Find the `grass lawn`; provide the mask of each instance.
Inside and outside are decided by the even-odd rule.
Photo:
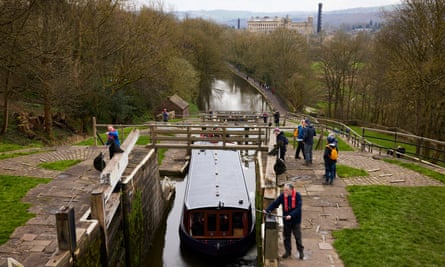
[[[338,164],[336,166],[336,171],[338,176],[342,178],[354,177],[369,176],[369,174],[366,170],[360,169],[355,168],[344,165]]]
[[[345,265],[349,267],[360,266],[383,266],[387,267],[414,266],[445,266],[445,244],[444,240],[445,232],[445,206],[443,202],[445,195],[445,187],[401,187],[379,186],[351,186],[347,188],[350,193],[348,197],[356,217],[360,225],[358,229],[346,229],[333,232],[335,239],[334,245]]]
[[[38,153],[42,153],[42,151],[31,151],[27,152],[23,152],[5,153],[0,153],[0,160],[11,158],[13,158],[21,156],[29,155]]]
[[[16,227],[23,225],[26,221],[35,216],[26,210],[30,207],[30,203],[23,203],[21,200],[30,189],[41,183],[48,183],[51,179],[11,176],[0,175],[0,244],[5,243],[9,238],[10,234],[14,231]]]
[[[70,167],[82,162],[82,160],[61,160],[59,161],[42,163],[38,165],[40,167],[45,169],[62,171],[67,169]]]
[[[365,132],[365,138],[369,141],[380,146],[388,148],[395,148],[400,145],[401,146],[405,148],[407,153],[415,154],[416,152],[416,148],[414,145],[397,142],[395,144],[394,139],[394,135],[383,133],[367,130]],[[360,135],[362,135],[362,128],[358,126],[350,126],[351,130],[352,129]],[[397,138],[398,142],[404,140],[400,137]]]

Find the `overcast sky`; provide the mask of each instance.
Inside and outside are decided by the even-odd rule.
[[[202,10],[212,10],[216,9],[233,10],[253,11],[258,12],[269,12],[292,11],[312,11],[316,12],[318,8],[318,3],[322,3],[323,5],[322,11],[328,11],[337,10],[360,7],[370,7],[388,5],[400,4],[402,0],[134,0],[137,2],[144,3],[148,5],[152,2],[163,2],[163,9],[167,11],[179,11]]]

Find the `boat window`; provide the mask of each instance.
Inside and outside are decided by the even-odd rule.
[[[243,213],[241,212],[234,212],[232,216],[232,223],[233,231],[233,235],[237,237],[242,237],[244,234],[243,215]]]
[[[220,231],[224,232],[228,231],[229,227],[229,215],[227,214],[221,214],[219,215],[220,227]]]
[[[209,232],[214,231],[216,231],[216,214],[207,214],[207,229]]]
[[[233,212],[233,216],[232,218],[233,222],[232,225],[233,223],[233,228],[243,228],[243,213],[241,212],[235,212],[234,214]]]
[[[192,229],[192,235],[195,236],[200,236],[204,235],[204,232],[205,218],[203,213],[195,213],[191,216],[193,217],[191,231]]]

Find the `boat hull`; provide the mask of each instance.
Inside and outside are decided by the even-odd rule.
[[[235,257],[244,255],[252,246],[255,242],[255,230],[253,230],[246,236],[242,238],[238,239],[196,239],[187,234],[181,225],[179,229],[180,240],[182,248],[202,254],[207,256],[218,257],[224,257],[228,256]]]

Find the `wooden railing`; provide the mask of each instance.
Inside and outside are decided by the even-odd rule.
[[[179,122],[175,123],[153,123],[133,125],[114,125],[115,128],[119,130],[120,137],[124,140],[123,132],[123,128],[136,128],[140,129],[140,137],[148,136],[148,142],[144,144],[148,147],[157,148],[196,149],[216,149],[231,150],[235,149],[244,150],[252,150],[267,151],[270,134],[272,128],[266,125],[246,122],[242,123],[227,123],[205,122],[189,124]],[[108,124],[94,124],[95,133],[99,127],[105,128]]]
[[[441,164],[441,165],[445,164],[445,142],[405,133],[365,127],[361,128],[362,132],[360,134],[356,132],[343,123],[331,120],[323,119],[318,119],[319,127],[325,128],[338,134],[345,138],[350,144],[362,151],[369,152],[376,152],[379,154],[389,154],[398,157],[402,157],[417,161],[423,161]],[[376,140],[379,140],[386,145],[377,144]],[[397,149],[402,147],[404,152],[403,152]]]

